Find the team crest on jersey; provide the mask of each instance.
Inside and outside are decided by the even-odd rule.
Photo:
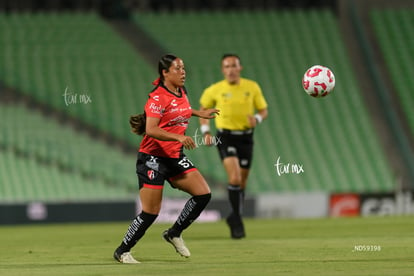
[[[148,178],[151,180],[153,180],[155,177],[155,171],[153,170],[148,170],[147,173]]]

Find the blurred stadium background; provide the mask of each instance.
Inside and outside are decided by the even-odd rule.
[[[414,5],[414,1],[348,0],[313,0],[165,1],[160,0],[6,1],[0,4],[0,224],[42,222],[120,220],[129,220],[134,215],[138,191],[135,170],[136,149],[141,139],[129,131],[128,116],[141,112],[152,82],[157,76],[156,68],[159,57],[166,53],[173,53],[184,59],[187,69],[187,85],[193,107],[198,108],[198,100],[204,88],[221,79],[220,58],[226,52],[239,53],[244,67],[243,76],[259,81],[269,104],[269,119],[256,130],[254,164],[249,182],[246,215],[257,217],[305,217],[413,213],[414,161]],[[213,190],[213,198],[205,219],[218,218],[226,211],[225,174],[215,149],[201,146],[188,154],[208,180]],[[327,65],[336,75],[335,91],[325,99],[314,99],[303,93],[300,80],[306,69],[315,64]],[[184,194],[165,187],[165,217],[180,209]],[[277,159],[286,164],[300,164],[305,169],[303,173],[278,175],[275,166]],[[195,135],[199,122],[194,118],[187,134]]]

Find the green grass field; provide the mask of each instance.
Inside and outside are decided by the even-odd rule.
[[[135,258],[143,263],[135,265],[119,264],[112,259],[113,251],[120,241],[130,222],[120,223],[69,224],[24,226],[0,226],[1,251],[0,256],[0,275],[181,275],[255,275],[259,276],[270,275],[414,275],[414,221],[413,217],[389,217],[289,220],[285,219],[263,220],[246,220],[247,239],[231,241],[227,227],[223,221],[216,223],[195,223],[182,235],[193,255],[187,259],[179,256],[172,247],[161,239],[161,232],[169,226],[162,224],[154,224],[132,252]],[[374,246],[381,246],[379,250],[374,251]]]

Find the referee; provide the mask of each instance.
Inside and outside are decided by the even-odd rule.
[[[268,114],[267,103],[260,87],[255,81],[244,78],[242,78],[240,74],[243,68],[239,56],[235,54],[224,54],[221,60],[221,69],[225,79],[215,83],[205,89],[200,99],[201,110],[206,110],[210,108],[216,108],[220,110],[220,116],[215,117],[215,121],[217,132],[217,141],[221,141],[217,145],[220,157],[228,177],[228,196],[232,210],[226,221],[230,228],[232,238],[237,239],[245,237],[245,232],[242,217],[242,209],[247,181],[251,165],[253,152],[253,136],[254,128],[265,120]],[[210,131],[209,120],[200,118],[201,130],[207,145],[211,145],[214,140]]]

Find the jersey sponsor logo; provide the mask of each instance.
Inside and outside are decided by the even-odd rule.
[[[175,107],[175,106],[179,105],[176,103],[176,99],[173,99],[170,104]]]
[[[168,125],[171,126],[187,126],[189,122],[189,118],[184,117],[180,115],[180,116],[174,118],[169,121]]]
[[[152,98],[156,101],[159,101],[159,95],[157,95]]]
[[[163,111],[163,110],[161,106],[162,105],[156,105],[155,103],[151,103],[149,107],[151,113],[157,114],[161,114]]]
[[[180,108],[176,107],[178,108],[173,108],[169,110],[169,113],[182,112],[189,110],[190,110],[192,109],[187,107],[185,108]]]

